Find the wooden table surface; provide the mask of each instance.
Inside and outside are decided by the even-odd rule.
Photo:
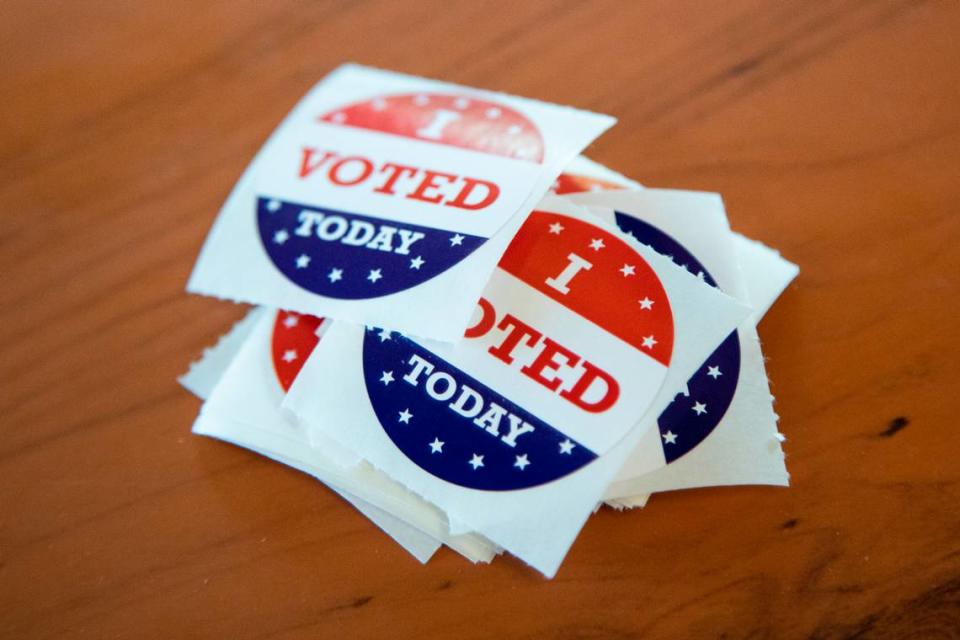
[[[201,3],[5,3],[0,10],[0,200],[0,372],[0,636],[7,638],[284,638],[348,637],[765,638],[960,637],[960,328],[960,2],[775,2],[764,0],[629,2],[224,2]],[[174,381],[192,359],[245,311],[238,306],[184,294],[184,283],[217,208],[254,152],[305,90],[341,62],[350,60],[610,113],[621,121],[588,151],[592,157],[647,184],[722,192],[735,228],[779,248],[804,271],[760,326],[793,480],[792,488],[719,488],[655,496],[646,509],[620,514],[605,509],[590,520],[554,581],[547,581],[512,557],[475,567],[446,549],[423,567],[344,502],[307,476],[188,431],[200,404]]]

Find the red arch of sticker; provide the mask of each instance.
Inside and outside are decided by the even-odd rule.
[[[550,212],[534,211],[513,240],[499,263],[500,268],[664,365],[669,365],[673,348],[674,327],[669,298],[654,269],[624,240],[601,228],[572,217]],[[555,278],[568,263],[572,253],[591,263],[591,267],[578,272],[565,294],[546,282]]]
[[[535,124],[521,113],[510,107],[485,100],[460,95],[433,93],[386,95],[355,103],[319,116],[320,121],[338,125],[355,127],[502,156],[539,163],[544,162],[544,140]]]

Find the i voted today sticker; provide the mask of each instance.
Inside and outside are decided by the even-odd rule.
[[[452,341],[461,335],[477,297],[517,227],[554,181],[563,165],[612,123],[611,118],[500,94],[348,65],[331,74],[305,97],[266,144],[224,208],[191,279],[190,290],[291,309],[297,312],[389,327],[420,336]],[[446,300],[441,309],[430,303],[439,298]],[[227,278],[225,269],[240,270]]]
[[[655,272],[637,252],[617,236],[584,220],[554,212],[534,211],[511,244],[478,305],[464,348],[440,352],[387,330],[368,328],[363,341],[363,370],[366,389],[379,423],[396,446],[413,462],[436,477],[461,486],[486,490],[522,489],[545,483],[574,472],[611,448],[642,415],[664,381],[673,348],[673,319],[669,300]]]
[[[276,158],[291,170],[287,175],[274,171],[264,188],[318,202],[335,203],[345,209],[328,209],[275,199],[258,198],[258,223],[262,244],[277,268],[292,281],[309,291],[335,298],[375,298],[408,289],[439,275],[471,254],[521,206],[543,160],[544,141],[536,125],[519,112],[503,104],[461,95],[422,92],[417,94],[381,95],[319,115],[313,125],[297,132],[289,156]],[[388,152],[368,132],[380,133],[393,148]],[[470,175],[453,173],[455,167],[469,167]],[[430,220],[441,227],[414,224],[416,220]],[[437,163],[438,145],[446,161]],[[526,175],[526,185],[515,179]],[[377,215],[364,215],[348,208]]]

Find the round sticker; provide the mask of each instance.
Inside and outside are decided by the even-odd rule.
[[[504,255],[480,303],[462,348],[445,359],[413,340],[386,330],[367,328],[363,343],[363,372],[369,400],[385,433],[410,460],[432,475],[457,485],[482,490],[519,490],[557,480],[583,467],[615,445],[644,413],[664,382],[673,349],[673,319],[667,295],[655,272],[629,244],[605,230],[577,218],[555,213],[534,211]]]
[[[718,425],[729,408],[736,390],[739,377],[741,357],[738,333],[734,331],[716,349],[687,383],[689,395],[678,395],[657,419],[667,463],[673,462],[699,445]],[[621,230],[663,255],[669,256],[675,263],[696,275],[712,286],[718,286],[704,266],[675,239],[646,222],[616,211],[615,220]]]
[[[404,291],[436,277],[470,255],[487,239],[482,236],[443,230],[285,200],[260,197],[257,201],[257,224],[261,243],[271,261],[288,279],[307,291],[336,299],[371,299]],[[316,119],[328,125],[368,130],[538,164],[544,160],[544,141],[538,129],[528,118],[511,107],[461,95],[429,93],[382,96],[349,105],[321,115]],[[322,167],[331,182],[344,187],[372,183],[376,192],[393,195],[402,176],[416,175],[419,186],[405,198],[436,204],[440,197],[435,190],[450,180],[459,179],[457,195],[444,203],[455,210],[475,212],[495,199],[500,189],[492,182],[387,163],[379,167],[363,156],[336,156],[318,151],[313,165]]]
[[[322,322],[321,318],[309,315],[302,315],[286,311],[278,311],[275,318],[271,341],[271,351],[274,370],[278,382],[284,391],[288,391],[306,360],[319,341],[317,332]]]

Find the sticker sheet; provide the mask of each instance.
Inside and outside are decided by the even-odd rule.
[[[308,427],[311,438],[332,438],[446,512],[453,527],[477,532],[552,577],[580,528],[645,431],[711,351],[748,315],[749,309],[569,202],[546,198],[526,220],[483,292],[462,342],[449,344],[406,336],[391,330],[334,322],[292,386],[284,404]]]
[[[347,64],[330,74],[303,98],[260,151],[225,203],[205,244],[187,287],[192,292],[384,327],[427,338],[454,342],[462,335],[485,282],[524,218],[574,156],[615,121],[609,117],[531,100]]]
[[[646,436],[606,493],[608,499],[628,498],[620,504],[635,505],[630,496],[673,489],[734,484],[760,484],[787,485],[788,480],[754,319],[751,315],[714,350],[687,382],[686,389],[657,418],[657,429]],[[647,189],[640,191],[613,191],[568,196],[571,200],[589,207],[591,211],[703,280],[745,302],[750,301],[722,202],[716,194],[669,190]],[[650,460],[662,459],[662,468],[649,472]]]
[[[446,544],[472,561],[490,561],[498,549],[477,535],[451,535],[444,514],[374,469],[334,441],[316,439],[311,443],[305,431],[281,412],[280,407],[285,391],[296,377],[303,363],[317,345],[328,323],[312,316],[263,309],[255,312],[259,314],[247,337],[205,403],[194,426],[194,433],[214,437],[247,447],[313,475],[325,483],[391,515]]]

